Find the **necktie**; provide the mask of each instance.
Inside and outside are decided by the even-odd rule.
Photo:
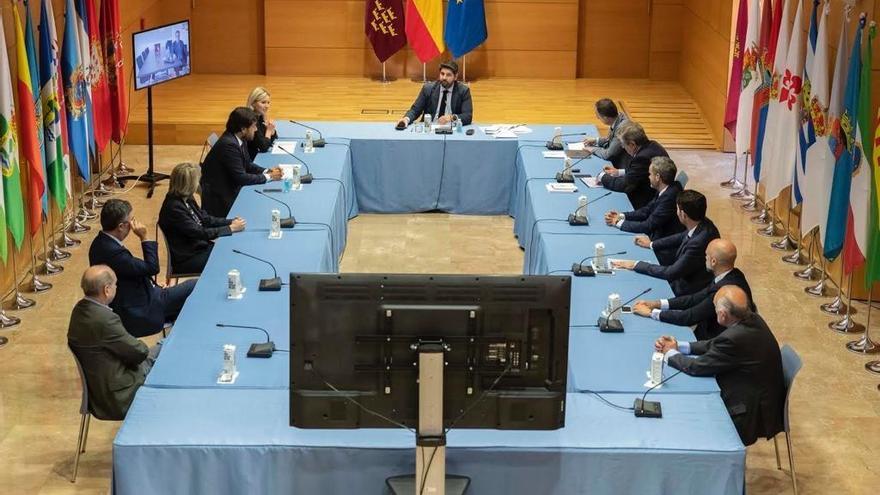
[[[446,114],[447,98],[449,91],[449,90],[444,89],[442,92],[441,100],[439,109],[438,113],[438,117],[440,117]]]

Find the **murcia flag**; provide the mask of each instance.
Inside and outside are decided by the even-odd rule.
[[[365,12],[365,32],[379,61],[384,62],[404,47],[407,41],[405,30],[403,0],[367,0]]]

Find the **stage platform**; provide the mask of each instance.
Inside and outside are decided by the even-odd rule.
[[[288,77],[253,75],[198,74],[154,87],[153,92],[155,144],[202,144],[211,132],[221,133],[231,108],[244,104],[251,89],[256,86],[265,86],[273,96],[270,116],[292,116],[299,120],[322,121],[395,121],[409,108],[419,89],[420,81],[398,80],[387,83],[363,78],[339,77]],[[638,79],[590,79],[560,80],[495,78],[468,82],[471,88],[475,105],[475,121],[488,123],[499,122],[519,123],[598,124],[594,112],[593,101],[607,96],[622,104],[631,117],[644,125],[648,134],[668,148],[701,149],[717,149],[721,143],[715,142],[709,127],[695,102],[679,83]],[[146,90],[132,93],[128,144],[146,144]]]

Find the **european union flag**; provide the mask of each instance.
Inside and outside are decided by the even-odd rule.
[[[488,35],[486,25],[484,4],[483,0],[449,0],[445,31],[445,38],[446,44],[453,56],[457,58],[467,54],[486,40]]]

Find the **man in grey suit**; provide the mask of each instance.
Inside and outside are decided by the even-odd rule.
[[[68,333],[68,343],[81,365],[87,380],[90,411],[96,418],[106,420],[120,420],[124,419],[137,390],[143,383],[158,353],[159,345],[151,349],[127,332],[119,317],[109,306],[116,294],[116,276],[112,269],[105,265],[90,266],[84,273],[81,282],[85,297],[76,304],[71,315]]]
[[[413,105],[403,118],[398,121],[396,129],[401,130],[405,128],[424,114],[432,115],[437,124],[448,124],[460,120],[463,125],[471,125],[473,114],[473,109],[470,91],[466,85],[457,81],[458,65],[453,61],[441,63],[437,81],[425,83]]]
[[[624,149],[617,134],[619,127],[629,119],[624,113],[619,111],[615,103],[610,98],[603,98],[595,102],[595,109],[598,120],[610,128],[607,137],[586,137],[583,142],[587,150],[597,157],[611,162],[614,167],[618,169],[624,168],[630,157]]]

